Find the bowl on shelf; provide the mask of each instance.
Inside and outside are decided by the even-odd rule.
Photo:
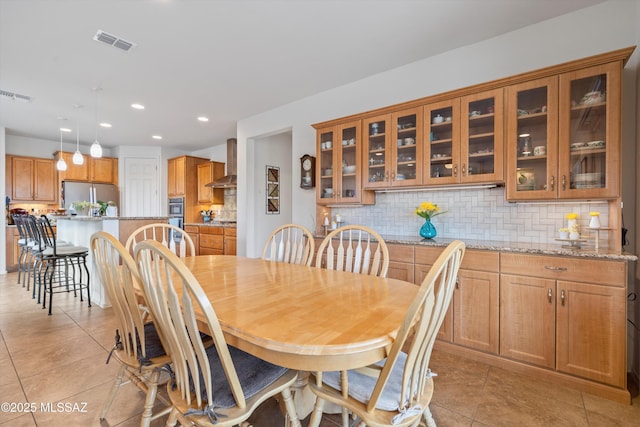
[[[355,173],[356,171],[356,165],[351,165],[349,166],[344,166],[342,169],[343,173]]]
[[[333,193],[333,188],[324,188],[323,191],[326,197],[327,196],[331,196]]]
[[[605,96],[599,91],[593,91],[585,94],[581,100],[581,104],[587,104],[600,103],[605,101]]]
[[[576,173],[574,177],[574,182],[577,184],[598,184],[601,182],[602,174],[601,172],[593,172],[591,173]]]
[[[333,174],[333,172],[332,168],[326,168],[324,171],[324,176],[331,175]]]
[[[587,146],[592,148],[603,147],[605,146],[605,141],[599,140],[595,140],[597,141],[590,141],[586,143]]]
[[[577,149],[582,148],[586,146],[587,146],[587,144],[583,142],[573,142],[575,143],[571,143],[570,146],[571,149]]]

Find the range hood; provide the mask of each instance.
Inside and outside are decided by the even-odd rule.
[[[237,167],[237,142],[236,138],[229,138],[227,141],[227,162],[226,167],[227,171],[227,175],[212,182],[205,185],[206,187],[219,188],[236,188],[237,184],[236,165]]]

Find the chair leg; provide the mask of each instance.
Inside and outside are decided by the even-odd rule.
[[[428,427],[437,427],[434,419],[430,410],[429,406],[427,406],[423,413],[423,417],[427,426]]]
[[[179,413],[177,409],[176,408],[172,408],[171,412],[166,422],[165,426],[168,427],[174,427],[176,424],[178,419]]]
[[[289,425],[295,427],[301,427],[301,424],[298,418],[292,394],[290,388],[283,389],[281,393],[289,421]]]
[[[52,315],[52,309],[53,287],[53,279],[56,271],[57,265],[56,259],[55,258],[51,260],[52,266],[49,281],[49,300],[48,315]],[[46,300],[46,296],[45,294],[45,298]]]
[[[102,411],[100,415],[100,420],[104,420],[106,417],[106,415],[112,404],[119,388],[122,384],[122,380],[124,376],[126,368],[124,364],[122,364],[115,380],[109,393],[108,399],[104,406]]]
[[[160,376],[161,372],[159,369],[154,369],[149,379],[145,402],[144,406],[144,410],[142,416],[140,426],[143,427],[149,427],[152,420],[152,411],[155,401],[157,393],[157,389]]]
[[[315,407],[311,415],[308,427],[319,427],[322,418],[324,405],[324,400],[319,397],[317,397]]]

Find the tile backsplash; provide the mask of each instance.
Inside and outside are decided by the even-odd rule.
[[[608,205],[607,201],[545,202],[526,202],[510,203],[505,200],[505,188],[500,187],[487,189],[450,189],[438,191],[416,191],[376,193],[376,204],[371,206],[332,208],[333,215],[340,214],[345,223],[370,226],[383,235],[406,236],[416,236],[424,220],[415,214],[416,207],[422,202],[431,202],[437,204],[445,213],[435,217],[433,221],[437,229],[439,237],[531,243],[555,243],[559,228],[566,227],[567,221],[565,215],[572,212],[578,214],[578,224],[582,230],[586,231],[590,220],[589,211],[600,211],[600,220],[602,228],[608,226]],[[606,238],[601,235],[600,242],[602,248],[606,247]]]

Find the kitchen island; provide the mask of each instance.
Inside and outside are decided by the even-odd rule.
[[[155,223],[164,223],[168,222],[168,217],[100,217],[78,216],[56,216],[57,228],[57,238],[67,241],[79,246],[84,246],[90,249],[90,238],[95,232],[102,231],[108,232],[114,236],[124,245],[127,239],[132,233],[136,229],[144,225]],[[90,250],[87,262],[90,272],[90,283],[91,301],[103,309],[111,305],[102,284],[94,264],[91,251]]]

